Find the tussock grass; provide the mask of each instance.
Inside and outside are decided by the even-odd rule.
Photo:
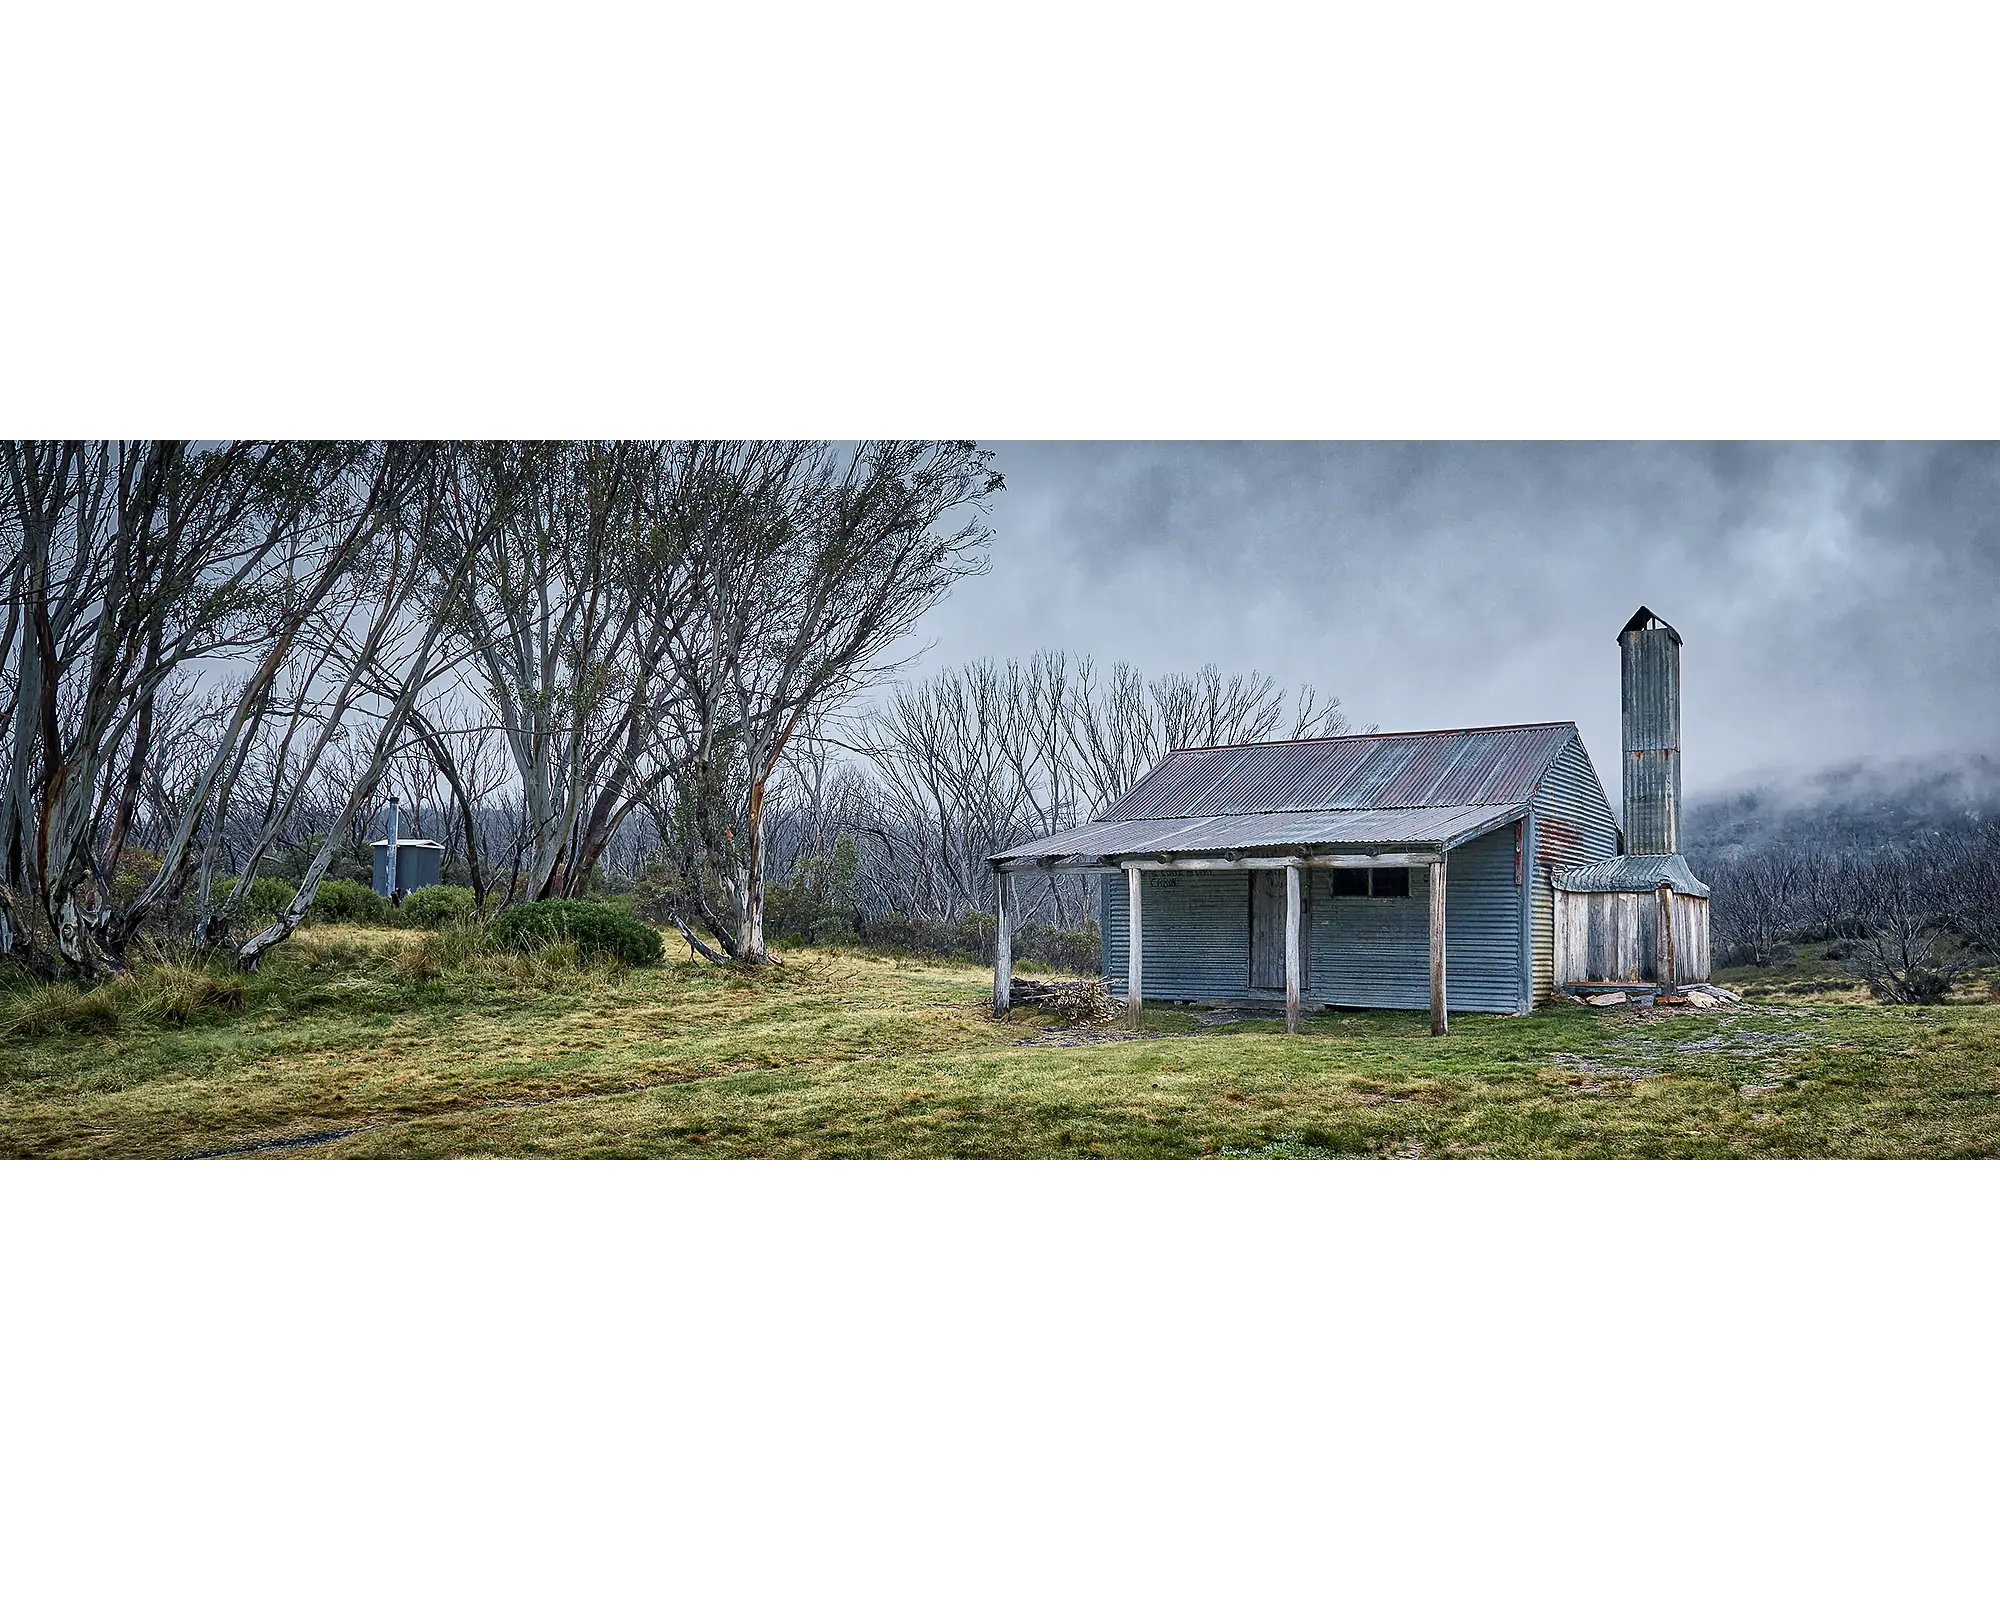
[[[54,982],[28,989],[6,1006],[4,1014],[4,1033],[15,1036],[30,1037],[61,1031],[94,1034],[116,1031],[122,1018],[119,997],[112,984],[88,987],[66,982]]]
[[[1149,1007],[1146,1038],[1057,1049],[1037,1018],[992,1021],[984,970],[834,950],[786,951],[784,966],[752,973],[684,960],[639,969],[588,960],[562,941],[510,952],[470,926],[430,931],[339,927],[303,930],[264,962],[230,999],[179,977],[137,975],[107,1001],[56,985],[7,1000],[0,1063],[0,1154],[149,1156],[198,1153],[334,1132],[339,1139],[274,1153],[293,1159],[347,1156],[1123,1157],[1988,1156],[2000,1154],[2000,1006],[1893,1008],[1814,996],[1701,1013],[1620,1015],[1562,1006],[1526,1019],[1463,1016],[1437,1041],[1419,1013],[1315,1013],[1295,1038],[1275,1018],[1207,1028],[1179,1007]]]
[[[235,973],[219,974],[197,965],[158,961],[126,976],[135,993],[131,1009],[139,1018],[157,1025],[181,1027],[204,1017],[219,1017],[242,1012],[247,998],[247,980]]]
[[[132,969],[94,986],[59,982],[27,986],[0,1011],[0,1033],[27,1038],[67,1032],[88,1035],[111,1034],[132,1023],[182,1027],[199,1019],[227,1016],[242,1011],[248,990],[244,979],[191,961],[154,956]]]

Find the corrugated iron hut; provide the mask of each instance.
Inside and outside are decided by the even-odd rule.
[[[1557,874],[1555,884],[1557,984],[1564,987],[1669,990],[1706,981],[1709,975],[1709,892],[1681,854],[1680,634],[1643,606],[1620,632],[1624,827],[1619,856]]]
[[[1551,871],[1606,859],[1616,851],[1616,823],[1574,723],[1385,734],[1175,751],[1100,821],[1015,847],[991,858],[1001,880],[995,1008],[1010,1006],[1010,871],[1102,872],[1103,972],[1137,1018],[1142,998],[1282,1003],[1293,1027],[1303,1007],[1430,1008],[1434,1031],[1445,1031],[1449,1003],[1462,1010],[1524,1014],[1555,982]]]
[[[1665,971],[1673,982],[1707,977],[1706,892],[1679,855],[1678,637],[1643,609],[1624,633],[1627,831],[1659,854],[1622,856],[1618,826],[1574,722],[1384,734],[1173,751],[1102,819],[993,855],[1000,890],[994,1008],[1003,1015],[1011,1005],[1011,873],[1066,871],[1101,873],[1102,971],[1137,1023],[1143,998],[1281,1004],[1294,1030],[1302,1009],[1335,1006],[1430,1009],[1433,1032],[1445,1032],[1449,1009],[1524,1014],[1562,984],[1585,984],[1596,971]],[[1664,708],[1658,697],[1669,665],[1672,692]],[[1612,930],[1597,961],[1599,923]],[[1648,932],[1662,915],[1669,939]]]

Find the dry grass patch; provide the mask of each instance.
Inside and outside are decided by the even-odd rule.
[[[1319,1014],[1294,1038],[1274,1018],[1205,1029],[1181,1008],[1149,1007],[1146,1038],[1020,1050],[1036,1026],[990,1019],[982,971],[836,951],[788,952],[786,966],[752,974],[684,962],[637,969],[578,961],[572,953],[500,954],[452,931],[330,929],[303,933],[242,985],[239,1009],[113,1003],[118,1025],[105,1034],[76,1019],[77,996],[36,1002],[64,1020],[10,1036],[0,1077],[0,1151],[20,1155],[167,1155],[238,1149],[338,1134],[320,1145],[280,1145],[271,1156],[478,1155],[1001,1157],[1261,1155],[1271,1157],[1978,1155],[2000,1154],[2000,1007],[1890,1008],[1813,1002],[1635,1019],[1567,1008],[1527,1018],[1464,1017],[1439,1041],[1417,1013]]]

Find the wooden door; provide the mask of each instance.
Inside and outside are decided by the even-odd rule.
[[[1249,988],[1283,990],[1285,985],[1286,874],[1282,869],[1250,871],[1250,959]],[[1309,983],[1307,955],[1308,949],[1306,907],[1301,903],[1301,988]]]

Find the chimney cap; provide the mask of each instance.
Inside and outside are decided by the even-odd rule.
[[[1621,642],[1625,634],[1645,630],[1650,623],[1656,623],[1667,632],[1677,647],[1684,643],[1677,630],[1645,606],[1641,606],[1620,631]]]

